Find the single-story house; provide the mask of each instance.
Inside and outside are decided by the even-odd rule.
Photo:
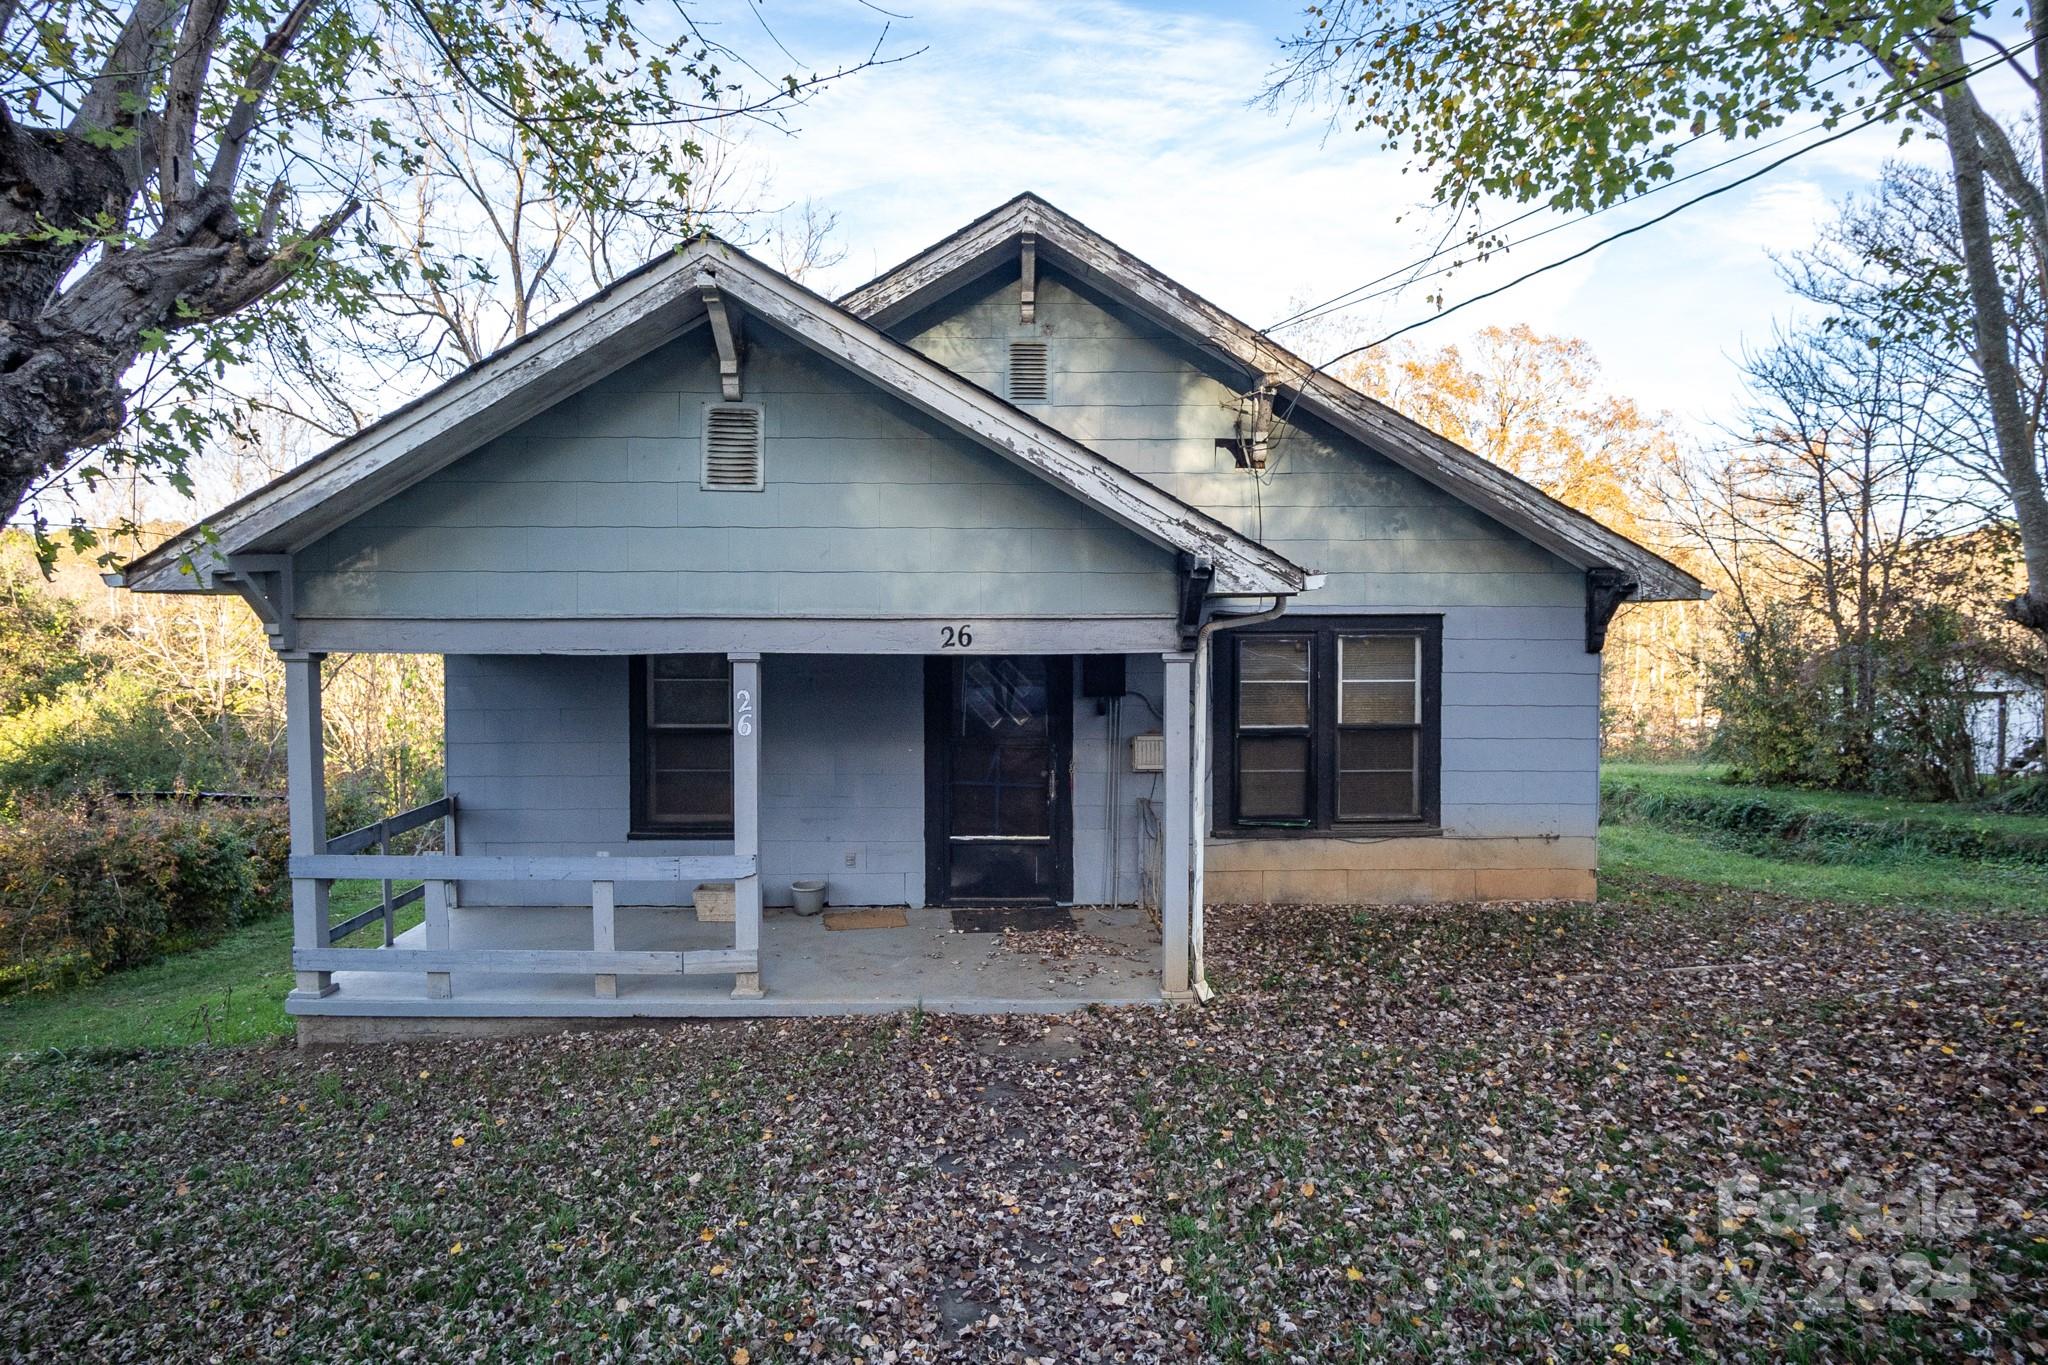
[[[1201,911],[1207,902],[1373,903],[1591,897],[1595,893],[1600,647],[1622,601],[1701,598],[1693,576],[1312,366],[1034,195],[1021,195],[835,302],[815,294],[740,250],[702,236],[635,273],[127,566],[115,581],[139,592],[236,592],[263,618],[287,671],[297,988],[288,1007],[303,1020],[794,1012],[892,1007],[1065,1008],[1083,999],[1185,1000],[1203,993]],[[324,655],[419,650],[445,656],[447,800],[331,841],[324,836],[320,663]],[[1087,972],[947,934],[949,906],[1112,906],[1071,935]],[[382,948],[337,947],[328,888],[338,878],[423,880],[426,921]],[[835,933],[779,909],[812,879],[833,906],[910,907],[903,930]],[[440,821],[445,851],[412,857],[370,851],[394,830]],[[732,882],[732,923],[702,922],[681,909]]]

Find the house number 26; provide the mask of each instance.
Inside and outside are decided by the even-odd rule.
[[[947,625],[942,627],[941,647],[948,649],[958,648],[963,649],[971,647],[973,642],[972,626],[966,622],[956,625]]]
[[[745,689],[740,689],[735,692],[735,726],[737,734],[743,737],[753,734],[753,704],[751,692]]]

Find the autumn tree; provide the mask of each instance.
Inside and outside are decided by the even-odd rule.
[[[1692,567],[1693,547],[1676,540],[1658,516],[1664,480],[1678,464],[1678,444],[1667,419],[1610,390],[1589,345],[1581,339],[1542,334],[1525,325],[1485,328],[1467,341],[1428,352],[1412,346],[1379,347],[1344,364],[1337,373],[1346,381],[1576,508]],[[1619,741],[1666,747],[1687,742],[1698,720],[1700,704],[1696,673],[1697,621],[1681,604],[1635,604],[1623,609],[1610,632],[1603,662],[1603,694]]]
[[[1947,152],[1969,347],[1983,390],[1999,469],[2023,549],[2027,587],[2006,605],[2014,621],[2048,634],[2048,509],[2039,438],[2012,349],[2012,324],[1997,242],[2006,220],[2028,241],[2030,269],[2048,257],[2048,206],[2040,157],[2048,155],[2048,68],[2027,54],[2048,26],[2048,0],[2027,0],[2025,36],[1996,33],[1988,5],[1957,7],[1920,0],[1873,7],[1818,0],[1789,5],[1698,0],[1578,0],[1536,8],[1510,0],[1329,0],[1308,6],[1306,26],[1288,42],[1269,94],[1321,103],[1339,124],[1375,133],[1426,171],[1436,203],[1468,222],[1472,244],[1489,249],[1503,244],[1476,223],[1488,202],[1536,203],[1570,214],[1602,210],[1674,179],[1684,150],[1702,141],[1754,141],[1800,120],[1838,136],[1868,124],[1893,124],[1939,136]],[[1987,88],[2001,79],[2016,81],[2027,99],[2019,138],[1987,108]],[[1945,326],[1931,311],[1919,324]]]
[[[1633,400],[1608,390],[1590,346],[1581,339],[1541,334],[1526,324],[1482,329],[1466,345],[1452,344],[1430,353],[1406,347],[1354,359],[1341,372],[1341,377],[1572,506],[1639,538],[1656,538],[1641,527],[1642,491],[1671,460],[1676,446],[1665,419],[1644,413]]]
[[[1780,274],[1794,293],[1819,309],[1825,330],[1859,338],[1867,348],[1884,350],[1891,371],[1912,381],[1938,423],[1922,423],[1929,440],[1938,438],[1953,492],[1986,520],[2011,522],[2013,506],[1983,377],[1977,366],[1966,274],[1951,174],[1944,168],[1892,160],[1883,167],[1875,187],[1846,199],[1812,245],[1780,260]],[[2038,259],[2016,207],[1994,198],[1997,254],[2014,380],[2037,443],[2048,438],[2048,261]]]
[[[1827,779],[1837,785],[1866,786],[1880,769],[1876,751],[1896,697],[1889,695],[1897,660],[1929,632],[1920,599],[1948,559],[1941,551],[1949,536],[1975,522],[1944,489],[1954,412],[1930,376],[1901,351],[1875,346],[1850,329],[1819,326],[1793,331],[1744,359],[1750,397],[1726,479],[1713,483],[1721,539],[1744,539],[1754,550],[1742,580],[1731,580],[1731,599],[1759,633],[1771,608],[1791,604],[1815,627],[1814,674],[1804,686],[1826,690]],[[1938,633],[1954,637],[1963,623],[1945,614]],[[1959,664],[1953,655],[1928,661],[1938,667]],[[1715,528],[1702,526],[1702,539],[1712,548]]]
[[[120,469],[181,481],[185,459],[235,418],[231,381],[243,366],[316,357],[328,326],[365,315],[392,274],[362,206],[435,155],[392,111],[415,95],[448,112],[450,132],[486,125],[513,138],[517,171],[532,192],[576,211],[585,231],[600,230],[612,216],[659,204],[664,228],[680,225],[703,151],[692,130],[723,119],[772,116],[845,71],[744,84],[729,72],[752,68],[697,28],[687,7],[593,0],[528,5],[496,0],[252,0],[0,0],[0,433],[0,521],[27,507],[40,537],[49,524],[42,497]],[[419,282],[448,265],[422,262]]]

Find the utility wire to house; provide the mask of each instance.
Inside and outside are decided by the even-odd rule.
[[[1697,194],[1659,214],[1609,234],[1579,249],[1529,270],[1508,281],[1337,354],[1315,365],[1291,393],[1285,412],[1275,415],[1275,431],[1291,416],[1305,382],[1346,359],[1371,350],[1478,303],[1493,298],[1535,278],[1586,257],[1615,242],[1662,223],[1703,202],[1746,185],[1799,158],[1894,116],[1919,91],[1971,78],[2009,59],[2003,50],[1963,68],[1960,72],[1942,72],[1902,88],[1894,99],[1857,120],[1790,151],[1751,172]],[[1723,168],[1784,142],[1828,127],[1825,119],[1796,134],[1732,156],[1691,176]],[[2031,37],[2009,49],[2014,56],[2036,46],[2040,39]],[[1524,244],[1557,229],[1547,229],[1522,240]],[[1637,202],[1654,190],[1623,202]],[[1564,226],[1585,221],[1591,213]]]
[[[1506,252],[1719,171],[1793,141],[1830,128],[1835,119],[1825,118],[1591,211],[1512,241],[1498,241],[1498,234],[1550,211],[1548,204],[1535,206],[1496,226],[1490,234],[1498,244],[1475,244],[1471,238],[1454,246],[1445,245],[1320,302],[1300,309],[1260,330],[1267,336],[1284,327],[1317,320],[1360,304],[1396,294],[1418,282],[1448,274],[1469,262],[1461,257],[1433,270],[1426,269],[1445,257],[1476,250],[1479,258]],[[2015,45],[1994,44],[1997,50],[1990,56],[1966,67],[1959,75],[1940,71],[1902,87],[1886,105],[1874,109],[1846,128],[1831,133],[1796,154],[1817,149],[1875,122],[1885,121],[1904,108],[1914,94],[1956,80],[1966,80],[2016,57],[2040,41],[2032,37]],[[1802,93],[1812,93],[1877,61],[1872,55],[1840,67],[1804,87]],[[1633,172],[1715,135],[1710,129],[1629,165]],[[1688,200],[1681,210],[1783,165],[1788,156],[1757,173]],[[1594,244],[1594,249],[1638,229],[1630,229]]]
[[[1456,245],[1444,245],[1322,301],[1305,307],[1261,329],[1267,336],[1285,327],[1306,323],[1398,291],[1426,279],[1447,273],[1468,263],[1463,258],[1426,274],[1416,274],[1440,260],[1470,250],[1480,259],[1567,229],[1705,175],[1815,130],[1812,125],[1680,176],[1512,242],[1499,241],[1499,234],[1551,211],[1549,204],[1537,205],[1493,227],[1487,235],[1495,245],[1475,235]],[[1631,173],[1716,135],[1719,130],[1707,130],[1629,164]],[[1876,61],[1875,57],[1866,57],[1835,70],[1804,88],[1808,95]],[[1391,288],[1374,289],[1398,280]]]

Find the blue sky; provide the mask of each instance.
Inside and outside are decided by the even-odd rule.
[[[909,61],[847,80],[793,117],[794,136],[758,132],[747,140],[779,199],[814,199],[839,213],[849,258],[819,282],[830,290],[858,283],[1025,188],[1033,190],[1259,327],[1427,253],[1441,225],[1424,206],[1425,182],[1369,135],[1327,131],[1318,113],[1274,114],[1252,103],[1301,7],[1296,3],[1150,4],[1134,0],[875,0],[896,14],[885,50],[927,49]],[[1524,322],[1590,340],[1614,387],[1703,431],[1730,412],[1737,390],[1736,360],[1745,340],[1761,341],[1795,306],[1774,275],[1769,253],[1805,245],[1839,196],[1867,185],[1885,156],[1899,153],[1895,132],[1874,127],[1799,159],[1763,179],[1413,335],[1426,346],[1459,340],[1485,324]],[[802,68],[829,67],[866,50],[885,18],[861,0],[770,0],[761,10]],[[1562,255],[1715,182],[1709,178],[1570,229],[1442,282],[1452,302]],[[1417,287],[1343,316],[1362,341],[1434,312]],[[739,0],[711,5],[734,42],[765,69],[788,69]],[[1772,158],[1767,152],[1726,173],[1729,179]],[[1731,149],[1703,146],[1705,163]]]

